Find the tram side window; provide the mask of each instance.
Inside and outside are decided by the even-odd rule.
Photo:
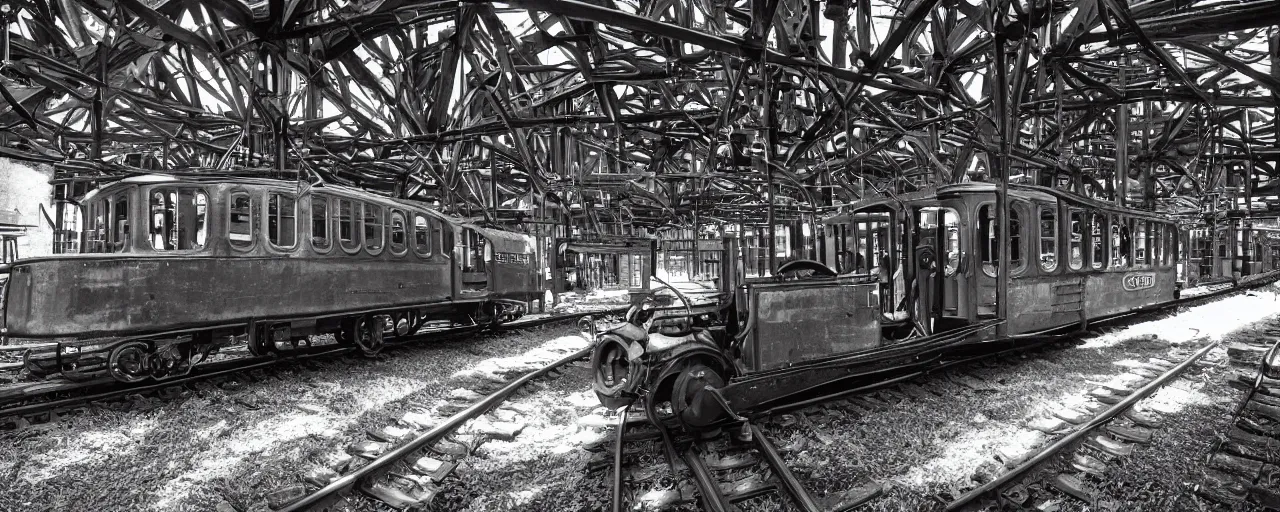
[[[462,272],[486,272],[485,268],[486,240],[475,231],[471,229],[464,229],[463,234],[462,257],[463,255],[462,268]]]
[[[328,216],[328,198],[324,196],[317,196],[313,195],[311,198],[311,243],[314,250],[321,252],[326,252],[330,249],[332,242],[329,231]]]
[[[942,228],[945,230],[945,237],[946,263],[944,269],[944,275],[949,277],[955,274],[958,270],[961,251],[960,248],[959,217],[955,210],[948,208],[942,209],[943,219],[943,224]]]
[[[1165,255],[1165,263],[1167,266],[1177,264],[1181,259],[1182,255],[1180,234],[1175,224],[1168,224],[1167,240],[1168,246]]]
[[[980,253],[983,271],[991,276],[995,276],[998,259],[998,224],[995,222],[992,205],[984,205],[979,208],[978,219],[978,239],[981,245]]]
[[[1111,238],[1110,255],[1111,260],[1110,267],[1114,268],[1127,267],[1129,262],[1128,253],[1129,246],[1127,242],[1128,236],[1128,227],[1125,223],[1125,219],[1112,215],[1110,229]]]
[[[406,250],[406,230],[404,218],[404,214],[399,211],[392,211],[391,216],[390,241],[389,242],[391,251],[395,254],[404,254]]]
[[[359,219],[357,215],[360,205],[359,203],[344,199],[338,199],[337,222],[337,232],[339,241],[345,251],[356,251],[360,248],[360,243],[356,236]]]
[[[430,257],[432,253],[431,227],[431,223],[428,218],[420,214],[415,214],[414,219],[414,249],[417,254],[423,257]],[[436,232],[440,231],[437,225]]]
[[[371,204],[364,204],[364,231],[365,247],[368,252],[372,254],[376,254],[380,252],[383,246],[383,207]]]
[[[1133,247],[1131,233],[1131,229],[1132,219],[1117,218],[1115,223],[1119,225],[1119,236],[1118,240],[1119,246],[1119,253],[1118,266],[1123,267],[1127,267],[1131,266],[1132,262]]]
[[[112,252],[124,252],[128,247],[130,230],[128,212],[129,214],[129,198],[127,193],[116,196],[112,202],[113,216],[112,214],[113,224]]]
[[[999,242],[999,223],[995,217],[994,206],[989,203],[980,207],[979,214],[978,238],[983,241],[981,253],[983,271],[988,275],[993,277],[997,275]],[[1011,276],[1024,266],[1021,235],[1020,208],[1016,205],[1010,205],[1010,216],[1009,220],[1010,236],[1010,260]]]
[[[1106,239],[1106,234],[1105,217],[1097,213],[1090,213],[1091,253],[1091,268],[1096,270],[1104,268],[1107,255],[1105,243]]]
[[[281,248],[289,248],[294,246],[296,242],[296,201],[293,197],[272,191],[268,197],[268,239],[272,245]]]
[[[88,210],[85,234],[85,243],[82,248],[82,253],[92,253],[105,252],[106,250],[108,224],[105,217],[106,203],[102,201],[94,201],[88,206]]]
[[[1044,206],[1040,208],[1039,230],[1040,244],[1040,266],[1045,272],[1050,272],[1056,269],[1058,265],[1057,255],[1058,233],[1056,211],[1053,207]]]
[[[252,234],[253,218],[252,198],[247,192],[233,192],[230,196],[229,207],[228,241],[233,246],[243,248],[251,246],[253,242]]]
[[[1134,223],[1135,224],[1133,244],[1135,249],[1134,254],[1134,265],[1144,265],[1148,262],[1147,245],[1147,222],[1144,220],[1135,220]]]
[[[1151,222],[1148,227],[1150,239],[1148,244],[1150,248],[1150,263],[1154,266],[1163,266],[1164,242],[1165,225],[1155,222]]]
[[[150,241],[153,248],[158,251],[203,249],[206,239],[206,224],[207,196],[203,191],[187,188],[180,189],[161,189],[153,190],[150,195],[149,211],[151,219],[150,228]]]
[[[1083,266],[1083,253],[1084,249],[1083,245],[1084,241],[1083,233],[1084,227],[1083,212],[1079,210],[1071,210],[1069,214],[1070,221],[1069,246],[1069,268],[1073,270],[1080,270]]]

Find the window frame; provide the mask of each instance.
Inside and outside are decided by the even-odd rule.
[[[1038,267],[1043,274],[1052,274],[1062,267],[1060,263],[1061,246],[1060,239],[1061,232],[1059,220],[1060,215],[1057,205],[1037,204],[1037,230],[1037,253]],[[1053,265],[1047,268],[1043,260],[1045,255],[1044,244],[1045,240],[1051,240],[1053,244],[1052,254],[1053,258]],[[1045,237],[1043,227],[1045,213],[1050,213],[1053,230],[1049,237]]]
[[[257,222],[257,206],[254,195],[250,190],[242,188],[235,188],[227,191],[227,198],[225,235],[229,245],[232,249],[243,252],[251,251],[257,244],[257,233],[259,229]],[[239,195],[249,198],[249,218],[246,224],[250,229],[247,241],[239,241],[232,238],[232,216],[234,212],[235,197]]]
[[[1088,269],[1093,271],[1110,269],[1110,248],[1111,242],[1110,229],[1110,215],[1089,209],[1088,213],[1089,225],[1089,252]],[[1098,227],[1096,235],[1094,228]]]
[[[1148,237],[1150,234],[1148,227],[1148,220],[1140,218],[1134,218],[1131,222],[1132,226],[1131,233],[1131,248],[1133,255],[1133,266],[1138,267],[1145,267],[1149,265],[1151,256]],[[1139,258],[1139,252],[1141,249],[1141,258]]]
[[[266,207],[266,211],[262,217],[263,229],[267,246],[278,251],[292,251],[298,247],[299,241],[298,219],[299,203],[295,194],[280,190],[269,190],[264,191],[265,199],[263,203]],[[270,204],[273,196],[277,198],[288,198],[292,200],[293,206],[293,243],[289,245],[281,245],[276,243],[271,240],[272,234],[270,229],[272,217],[270,210]],[[280,218],[283,218],[284,208],[279,208],[276,215]],[[277,219],[277,228],[284,225]]]
[[[337,243],[334,236],[332,220],[333,202],[333,198],[326,195],[311,194],[307,212],[310,219],[310,229],[308,233],[308,244],[314,253],[321,254],[329,254]],[[317,247],[315,243],[315,229],[316,225],[315,208],[318,199],[324,207],[324,217],[321,222],[324,227],[327,243],[324,247]]]
[[[131,192],[135,191],[136,186],[110,195],[110,221],[111,235],[108,253],[128,253],[132,247],[132,239],[135,229],[132,220],[132,203]],[[119,223],[117,204],[124,198],[124,219],[127,232],[122,234],[119,229]]]
[[[387,233],[386,235],[385,246],[393,255],[400,256],[407,254],[409,247],[408,233],[405,213],[402,209],[391,208],[388,215],[389,221],[385,226]],[[395,224],[398,218],[401,224],[402,240],[400,243],[400,249],[396,249],[394,238],[395,232]]]
[[[439,231],[438,222],[430,216],[419,212],[413,212],[413,252],[418,256],[425,259],[431,258],[435,252],[433,249],[433,243],[434,239],[433,234]],[[425,253],[422,244],[419,244],[417,234],[417,219],[422,218],[424,221],[426,234],[425,239]]]
[[[336,206],[333,217],[336,237],[335,245],[339,246],[343,252],[352,255],[359,254],[363,247],[363,201],[342,197],[337,197],[335,201]],[[350,215],[348,222],[351,232],[351,237],[350,241],[342,239],[341,232],[343,222],[342,215],[342,206],[344,202],[351,206]]]
[[[1165,237],[1166,237],[1164,223],[1157,220],[1148,220],[1148,252],[1149,264],[1154,268],[1165,268],[1163,260]]]
[[[963,228],[959,210],[949,206],[938,206],[938,223],[943,253],[941,258],[944,277],[952,277],[961,271],[960,262],[963,251],[963,237],[961,232]],[[947,220],[948,214],[956,220],[956,229],[954,233],[948,228]],[[952,247],[953,240],[955,247],[953,252]]]
[[[1126,215],[1116,214],[1116,223],[1119,229],[1116,241],[1119,246],[1117,252],[1121,259],[1121,263],[1116,268],[1133,268],[1134,264],[1133,223],[1133,219]],[[1126,248],[1126,238],[1128,243]]]
[[[1076,233],[1071,229],[1066,232],[1067,258],[1068,263],[1067,268],[1072,271],[1079,271],[1088,268],[1087,253],[1086,247],[1090,247],[1088,233],[1088,212],[1080,208],[1068,208],[1067,213],[1068,227],[1078,227],[1079,231],[1080,239],[1078,243],[1080,256],[1078,261],[1073,260],[1071,251],[1073,242],[1073,237]]]
[[[202,187],[179,184],[153,186],[148,189],[146,195],[147,201],[148,241],[147,245],[151,251],[161,253],[193,253],[205,250],[209,247],[209,234],[211,226],[209,192]],[[205,243],[199,247],[187,249],[165,249],[155,247],[153,235],[150,230],[154,221],[154,215],[151,202],[155,193],[167,194],[171,192],[175,193],[180,202],[183,192],[191,192],[193,206],[200,206],[196,199],[202,194],[205,198],[204,228],[205,234]],[[174,229],[178,229],[181,224],[182,214],[176,203],[172,222],[175,226]],[[191,244],[195,246],[197,231],[191,237]]]
[[[361,246],[365,253],[371,256],[376,256],[381,254],[386,250],[387,246],[386,234],[387,228],[386,215],[388,208],[379,204],[365,202],[361,202],[360,218],[361,235],[360,240]],[[376,247],[370,247],[369,243],[370,239],[367,232],[366,221],[369,217],[367,209],[371,207],[378,208],[378,215],[374,216],[380,221],[378,240],[379,245]]]
[[[1025,273],[1028,267],[1027,248],[1024,243],[1027,239],[1024,232],[1025,226],[1022,219],[1026,217],[1030,205],[1026,200],[1009,200],[1010,220],[1010,238],[1011,252],[1017,245],[1022,257],[1020,260],[1014,260],[1011,254],[1010,265],[1010,277],[1015,277]],[[989,247],[991,242],[983,241],[982,245],[978,248],[981,271],[984,275],[993,278],[998,277],[998,250],[988,249],[995,259],[991,263],[991,269],[986,268],[988,263],[983,250]],[[979,233],[983,219],[982,208],[987,207],[994,211],[996,206],[994,201],[979,202],[975,210],[975,215],[978,221],[975,227],[975,238],[980,238]],[[999,219],[994,214],[988,231],[998,231]],[[998,244],[999,237],[997,232],[994,243]]]
[[[106,247],[110,224],[107,218],[107,198],[93,200],[84,205],[86,219],[80,253],[106,253]]]

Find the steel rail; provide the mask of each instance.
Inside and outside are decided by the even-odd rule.
[[[616,435],[614,448],[613,481],[612,512],[623,512],[623,486],[622,463],[624,452],[623,448],[625,443],[624,439],[629,412],[634,402],[620,408],[618,412],[619,416],[616,427]]]
[[[406,443],[386,453],[362,467],[333,481],[324,487],[282,508],[279,512],[295,512],[305,510],[339,494],[347,491],[359,484],[380,475],[395,463],[439,440],[468,421],[484,413],[505,400],[515,391],[530,381],[574,361],[588,357],[594,347],[588,346],[513,381]]]
[[[987,483],[970,491],[947,505],[945,510],[950,511],[959,509],[976,499],[1010,482],[1079,440],[1132,406],[1138,401],[1148,396],[1174,378],[1179,376],[1188,368],[1210,351],[1220,345],[1221,340],[1210,343],[1190,356],[1186,360],[1170,369],[1101,413],[1074,431],[1048,446],[1031,458],[1009,471],[1004,473]]]
[[[824,508],[817,503],[786,464],[781,455],[771,441],[768,440],[757,425],[751,424],[751,430],[753,439],[764,460],[783,487],[797,505],[806,512],[823,512]]]
[[[1280,351],[1280,339],[1277,339],[1269,349],[1264,354],[1258,366],[1258,372],[1250,389],[1235,411],[1232,418],[1234,423],[1245,411],[1247,406],[1262,387],[1273,368],[1272,362]]]
[[[694,479],[702,500],[703,509],[713,512],[730,512],[736,510],[721,490],[714,477],[703,461],[699,449],[699,444],[695,442],[683,452],[682,457]]]

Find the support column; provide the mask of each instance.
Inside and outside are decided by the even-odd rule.
[[[1004,321],[997,328],[997,336],[1004,336],[1008,334],[1008,316],[1010,249],[1008,183],[1008,160],[1009,150],[1007,112],[1008,79],[1005,49],[1006,41],[1003,32],[1003,16],[1000,9],[993,9],[995,19],[993,25],[996,29],[993,47],[994,84],[992,97],[993,115],[999,140],[999,155],[990,161],[996,183],[996,203],[999,240],[996,295],[997,307],[997,317]]]
[[[1115,203],[1122,207],[1127,206],[1127,182],[1129,166],[1129,157],[1128,148],[1130,135],[1129,118],[1129,109],[1128,104],[1122,101],[1116,108],[1116,132],[1114,137],[1116,148],[1115,177]],[[1119,82],[1120,90],[1124,91],[1127,86],[1127,73],[1128,57],[1125,53],[1119,62]],[[1127,51],[1126,47],[1121,47],[1121,53]]]
[[[106,128],[105,121],[105,113],[106,109],[104,87],[96,88],[92,106],[93,114],[91,118],[91,130],[93,139],[91,156],[92,160],[101,160],[102,154],[103,137]],[[107,84],[107,76],[109,45],[106,40],[97,44],[98,59],[97,74],[98,81]],[[6,41],[8,36],[7,32],[8,22],[6,25]]]
[[[1145,156],[1142,178],[1142,187],[1143,193],[1142,204],[1144,208],[1154,210],[1156,201],[1154,177],[1155,155],[1151,154],[1152,148],[1151,141],[1153,130],[1154,114],[1153,110],[1154,102],[1146,99],[1143,104],[1145,116],[1145,124],[1143,128],[1143,148]]]

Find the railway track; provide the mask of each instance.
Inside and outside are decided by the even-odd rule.
[[[994,503],[1003,509],[1034,510],[1052,500],[1052,495],[1031,491],[1051,488],[1103,510],[1117,510],[1118,504],[1108,502],[1100,495],[1097,480],[1105,475],[1111,465],[1120,463],[1132,453],[1136,445],[1149,443],[1154,430],[1162,427],[1163,421],[1151,412],[1138,410],[1134,406],[1180,376],[1220,343],[1211,342],[1177,363],[1155,358],[1132,365],[1127,373],[1089,392],[1096,401],[1095,412],[1067,409],[1056,411],[1039,429],[1060,437],[1033,451],[1011,456],[1004,464],[1008,470],[945,504],[946,511],[987,509]],[[1055,457],[1070,453],[1066,465],[1071,471],[1057,472],[1052,469]]]
[[[24,428],[30,425],[55,421],[60,416],[97,403],[134,395],[159,394],[164,395],[188,388],[198,383],[231,377],[253,371],[277,368],[283,365],[332,360],[358,352],[358,348],[336,344],[326,344],[303,348],[276,356],[252,356],[199,364],[189,374],[176,378],[127,384],[108,378],[84,382],[74,382],[64,379],[52,379],[40,382],[10,384],[0,388],[0,430],[12,430]],[[505,332],[530,328],[558,322],[573,321],[588,315],[618,315],[626,309],[612,309],[601,311],[584,312],[525,320],[494,326],[469,326],[424,330],[410,336],[387,342],[387,350],[391,351],[427,341],[446,341],[483,332]]]
[[[1241,390],[1245,393],[1235,410],[1229,428],[1206,457],[1203,479],[1195,488],[1196,494],[1216,502],[1237,508],[1249,503],[1272,509],[1280,509],[1280,336],[1280,332],[1272,332],[1271,343],[1251,343],[1246,346],[1234,346],[1228,349],[1234,363],[1253,363],[1255,370],[1252,374],[1240,373],[1228,383]]]
[[[331,467],[316,468],[302,478],[305,484],[290,484],[268,495],[268,504],[272,509],[290,512],[308,510],[338,510],[358,492],[368,499],[395,509],[418,508],[430,503],[440,490],[439,484],[456,468],[457,460],[465,458],[475,447],[448,438],[463,425],[495,409],[524,386],[532,381],[555,373],[568,364],[589,357],[591,346],[573,352],[503,384],[499,388],[446,418],[436,419],[429,414],[411,413],[399,418],[396,423],[369,435],[369,440],[349,447]],[[501,437],[513,437],[519,433],[519,427],[489,434]]]

